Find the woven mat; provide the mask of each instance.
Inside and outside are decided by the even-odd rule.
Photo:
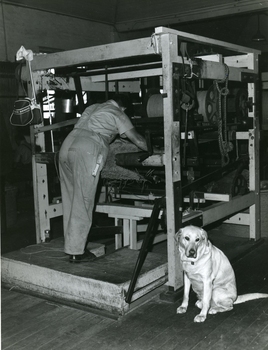
[[[139,174],[137,170],[132,170],[116,165],[115,158],[115,154],[119,153],[140,152],[140,149],[132,143],[128,141],[120,139],[116,139],[110,146],[110,147],[106,163],[102,171],[101,176],[104,179],[113,180],[111,179],[118,180],[130,180],[143,181],[145,180],[143,176]]]

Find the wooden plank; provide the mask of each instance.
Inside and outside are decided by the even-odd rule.
[[[50,306],[50,310],[42,308],[37,308],[38,312],[43,311],[41,314],[36,313],[26,312],[24,316],[24,310],[19,309],[21,314],[17,315],[18,321],[13,324],[10,329],[6,328],[8,324],[4,326],[6,327],[5,332],[2,339],[5,346],[15,346],[15,344],[20,343],[22,340],[32,336],[48,326],[56,319],[59,321],[65,317],[74,316],[77,311],[76,309],[69,309],[55,304]],[[47,305],[47,302],[41,301],[44,304],[41,306],[45,306],[45,302]],[[36,314],[36,318],[33,318],[34,314]]]
[[[118,204],[114,203],[116,204],[97,204],[96,208],[96,212],[102,213],[106,213],[112,216],[120,217],[121,218],[125,217],[132,218],[136,218],[140,221],[140,218],[146,218],[150,217],[152,212],[152,208],[147,208],[139,206],[133,206]]]
[[[239,140],[249,140],[249,131],[244,131],[240,132],[236,132],[236,139]]]
[[[261,237],[268,237],[268,218],[267,214],[268,210],[268,190],[261,190],[260,194],[260,198],[261,220]]]
[[[250,238],[257,240],[261,237],[260,220],[260,172],[259,163],[260,159],[259,148],[259,127],[257,111],[254,111],[255,118],[254,119],[254,123],[255,129],[251,129],[249,133],[249,141],[248,145],[249,159],[249,190],[255,194],[254,203],[250,208],[249,214],[250,216],[250,224],[249,228]],[[255,98],[256,98],[255,93],[253,92]]]
[[[160,234],[156,234],[155,238],[154,236],[153,244],[156,244],[167,240],[167,236],[166,233],[158,233]],[[143,240],[139,240],[136,245],[136,248],[134,249],[140,249],[142,245]]]
[[[100,91],[104,92],[106,87],[105,86],[105,76],[99,76],[99,80],[98,82],[95,76],[94,78],[95,82],[92,81],[93,77],[81,77],[81,83],[83,91]],[[123,81],[125,82],[119,81],[118,84],[118,90],[122,93],[127,92],[131,92],[131,93],[135,92],[139,93],[140,89],[140,80],[136,81]],[[109,92],[116,92],[116,87],[115,82],[119,79],[123,79],[123,76],[118,75],[114,76],[114,82],[111,75],[108,75]],[[70,77],[68,83],[64,84],[58,85],[57,84],[56,89],[60,89],[65,90],[67,85],[68,90],[76,91],[76,89],[72,77]],[[50,80],[49,80],[42,83],[42,88],[53,89],[56,87],[50,85]],[[151,75],[159,75],[158,72],[153,71],[149,70]],[[133,71],[133,77],[136,75]],[[144,74],[144,71],[141,72]],[[138,72],[135,73],[138,75]],[[44,81],[45,77],[43,80]]]
[[[222,203],[218,203],[210,206],[208,209],[204,209],[203,212],[203,225],[205,226],[216,221],[227,217],[235,213],[243,210],[249,207],[254,204],[255,199],[255,195],[254,191],[249,193],[243,196],[238,196],[233,199],[229,202]]]
[[[143,55],[149,55],[156,54],[151,44],[151,38],[143,38],[141,39],[131,40],[104,45],[94,46],[89,48],[85,48],[60,52],[44,55],[35,55],[32,64],[32,71],[55,68],[65,67],[75,65],[81,65],[86,63],[99,62],[104,62],[108,60],[113,60],[123,58],[135,57]]]
[[[164,93],[167,97],[163,99],[164,113],[165,167],[165,176],[167,227],[167,240],[168,262],[168,274],[169,278],[168,283],[169,288],[178,289],[183,285],[182,276],[182,269],[178,255],[174,237],[176,232],[181,224],[181,209],[178,196],[182,195],[178,191],[181,179],[180,158],[180,122],[178,114],[174,109],[175,101],[175,91],[179,82],[178,80],[173,79],[175,72],[174,62],[176,62],[178,53],[178,46],[177,35],[162,33],[161,38],[161,46],[163,70],[163,87]]]
[[[66,336],[71,333],[75,333],[77,331],[84,333],[86,329],[90,328],[91,335],[95,335],[101,330],[103,330],[104,326],[111,324],[116,321],[108,320],[103,320],[98,316],[93,318],[91,314],[89,318],[83,312],[79,312],[82,313],[78,317],[73,317],[73,319],[66,319],[66,325],[62,324],[55,332],[55,327],[49,327],[46,331],[47,337],[45,337],[41,346],[37,349],[42,350],[52,349],[50,348],[54,347],[55,349],[55,345],[58,344],[58,349],[63,349],[60,340],[66,340]],[[77,335],[77,342],[79,338]],[[69,344],[66,344],[66,348]]]
[[[154,319],[149,324],[145,331],[139,336],[135,342],[136,347],[133,349],[142,349],[143,345],[141,344],[147,344],[149,349],[157,349],[159,343],[159,349],[185,349],[183,345],[187,338],[186,330],[188,325],[192,325],[193,315],[191,310],[185,315],[182,317],[176,314],[176,305],[170,304],[171,306],[166,310],[168,304],[164,303],[165,304],[159,305],[159,309],[154,311]],[[177,337],[174,340],[174,335]],[[168,313],[169,317],[166,317]],[[162,345],[162,339],[164,342]]]
[[[53,317],[49,317],[49,320],[43,319],[38,325],[33,328],[31,333],[26,335],[24,332],[19,332],[21,333],[15,335],[10,338],[3,341],[4,348],[10,347],[14,350],[31,349],[38,349],[39,347],[47,342],[49,338],[55,337],[64,329],[67,331],[71,331],[72,327],[72,321],[76,318],[78,314],[80,315],[81,311],[75,310],[70,314],[69,309],[61,307],[57,313],[57,319],[53,319]]]
[[[129,343],[131,346],[131,350],[134,346],[135,349],[135,342],[139,335],[144,332],[144,327],[142,327],[142,322],[143,316],[145,316],[149,325],[152,321],[153,323],[152,312],[154,316],[157,309],[157,305],[149,303],[144,305],[145,309],[138,313],[134,312],[128,315],[130,317],[125,317],[120,324],[123,330],[119,332],[115,332],[117,325],[113,325],[105,330],[105,332],[100,332],[98,335],[98,347],[95,349],[114,349],[127,348]],[[80,344],[79,346],[86,345],[87,339]]]
[[[150,341],[154,339],[155,333],[161,329],[160,324],[164,327],[165,322],[168,322],[168,314],[163,310],[170,310],[170,306],[168,304],[164,305],[152,305],[150,308],[150,304],[146,304],[142,312],[137,315],[129,314],[128,318],[123,321],[122,328],[125,331],[115,335],[113,327],[105,333],[104,332],[100,334],[98,340],[100,344],[100,349],[117,349],[119,350],[128,348],[131,343],[131,349],[135,350],[138,349],[150,349]],[[146,319],[146,327],[141,327],[141,319]],[[123,335],[126,333],[127,337]]]
[[[33,300],[38,301],[33,305],[25,307],[12,306],[11,311],[3,310],[5,317],[2,329],[2,339],[6,339],[11,338],[16,334],[17,335],[21,333],[25,334],[26,331],[30,331],[36,327],[37,327],[38,323],[48,322],[49,318],[55,316],[58,312],[58,305],[45,301],[42,299],[34,297],[30,295],[29,298]],[[18,292],[18,297],[23,301],[28,294],[23,294]],[[20,311],[18,315],[18,310]]]
[[[268,81],[268,72],[262,72],[261,75],[261,80],[264,81]]]
[[[7,300],[1,304],[1,308],[3,312],[7,315],[2,317],[2,321],[4,321],[6,316],[7,317],[12,317],[15,313],[16,315],[16,309],[27,309],[38,304],[39,300],[26,295],[15,294],[13,298],[11,300]]]
[[[162,68],[150,68],[152,69],[147,69],[139,70],[135,71],[135,70],[124,72],[114,73],[110,73],[107,77],[108,81],[114,81],[127,79],[131,79],[147,77],[154,76],[161,76],[162,74]],[[100,75],[96,76],[92,76],[91,78],[92,82],[106,81],[105,80],[105,76],[103,75]],[[135,83],[138,84],[140,89],[140,83],[139,81]],[[134,92],[133,90],[130,92]]]
[[[259,308],[261,301],[257,301],[250,305],[248,304],[238,305],[234,306],[234,310],[228,313],[227,312],[228,317],[224,319],[222,323],[218,324],[213,331],[208,334],[205,339],[202,339],[198,344],[198,349],[203,350],[207,350],[209,345],[209,349],[223,349],[231,345],[231,349],[236,349],[238,345],[242,347],[238,349],[243,348],[241,341],[244,337],[243,333],[244,333],[246,329],[246,333],[248,328],[252,323],[252,320],[257,317],[257,319],[260,313],[261,313]]]
[[[69,120],[65,121],[50,125],[42,126],[36,126],[33,130],[34,134],[36,134],[52,130],[54,130],[67,126],[75,124],[79,119],[80,118],[76,118]]]
[[[212,201],[219,201],[226,202],[230,201],[230,197],[232,197],[228,194],[212,193],[207,193],[195,192],[195,196],[193,199],[193,203],[203,203],[207,200]],[[190,201],[190,197],[189,196],[185,196],[184,198],[184,202],[187,203],[191,202]]]
[[[17,299],[18,296],[17,293],[13,293],[12,290],[12,288],[2,288],[1,291],[1,300],[2,304],[1,306],[3,311],[3,306],[7,305],[12,302],[13,299]]]
[[[84,340],[87,344],[87,349],[91,348],[98,349],[98,346],[94,346],[95,342],[94,338],[97,339],[99,333],[106,333],[106,330],[116,322],[116,321],[98,316],[95,317],[91,314],[86,314],[81,318],[75,320],[73,326],[74,326],[72,330],[68,332],[65,331],[63,332],[43,347],[43,350],[47,350],[49,345],[49,350],[57,350],[62,349],[67,350],[74,349],[72,350],[79,349],[84,349],[79,346]]]
[[[256,340],[257,336],[261,334],[265,329],[267,325],[268,319],[268,315],[262,312],[263,308],[262,305],[263,303],[267,305],[267,301],[261,302],[256,301],[252,302],[249,302],[253,305],[250,307],[247,305],[236,306],[234,307],[239,308],[239,312],[245,317],[238,318],[231,328],[230,325],[226,324],[226,329],[225,336],[221,337],[218,342],[214,343],[214,348],[224,349],[227,346],[235,350],[239,350],[245,348],[247,349],[250,345],[254,349],[253,344]],[[267,342],[267,334],[263,334],[259,338],[262,342]],[[264,348],[261,345],[255,348],[262,349]],[[242,309],[245,309],[247,314],[245,315]]]
[[[268,326],[266,326],[266,328],[264,323],[264,328],[259,330],[256,337],[252,343],[252,348],[264,349],[268,347]],[[267,318],[266,320],[266,325],[267,323]],[[265,323],[265,320],[264,321]]]
[[[225,223],[230,224],[247,225],[251,224],[250,223],[249,218],[249,214],[247,213],[240,213],[238,214],[237,214],[224,221]]]
[[[217,40],[194,34],[192,34],[176,30],[170,28],[162,27],[158,27],[156,28],[155,29],[155,33],[158,34],[171,33],[176,35],[180,37],[180,40],[187,39],[188,41],[192,41],[198,43],[209,44],[222,47],[223,48],[235,51],[237,52],[246,53],[246,54],[250,52],[252,53],[261,54],[261,51],[254,49],[237,45]]]
[[[240,68],[244,68],[246,67],[250,69],[254,69],[254,63],[252,54],[247,54],[243,55],[229,56],[224,58],[224,63],[225,63],[229,66]]]
[[[262,89],[264,90],[268,90],[268,82],[263,82],[262,85]]]

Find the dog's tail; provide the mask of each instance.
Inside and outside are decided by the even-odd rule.
[[[247,294],[239,295],[234,303],[234,304],[238,304],[253,300],[264,298],[268,298],[268,294],[264,293],[251,293]]]

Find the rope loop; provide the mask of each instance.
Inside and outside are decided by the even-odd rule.
[[[223,141],[222,146],[223,144],[223,150],[224,148],[225,152],[229,152],[233,150],[233,148],[234,148],[232,143],[227,141]]]
[[[228,85],[229,71],[229,67],[224,63],[225,71],[225,75],[224,79],[220,80],[214,80],[214,83],[218,92],[218,109],[219,107],[218,116],[218,139],[219,147],[221,155],[221,160],[222,166],[227,165],[230,161],[228,152],[230,152],[233,148],[232,143],[228,141],[227,128],[227,96],[229,93]],[[224,86],[222,87],[218,84],[221,84],[224,83]],[[223,96],[223,101],[221,100]]]
[[[229,89],[227,87],[223,87],[220,91],[220,94],[223,96],[227,96],[229,93]]]

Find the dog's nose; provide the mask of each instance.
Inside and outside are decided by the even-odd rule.
[[[195,257],[196,251],[194,249],[190,249],[189,252],[189,257]]]

